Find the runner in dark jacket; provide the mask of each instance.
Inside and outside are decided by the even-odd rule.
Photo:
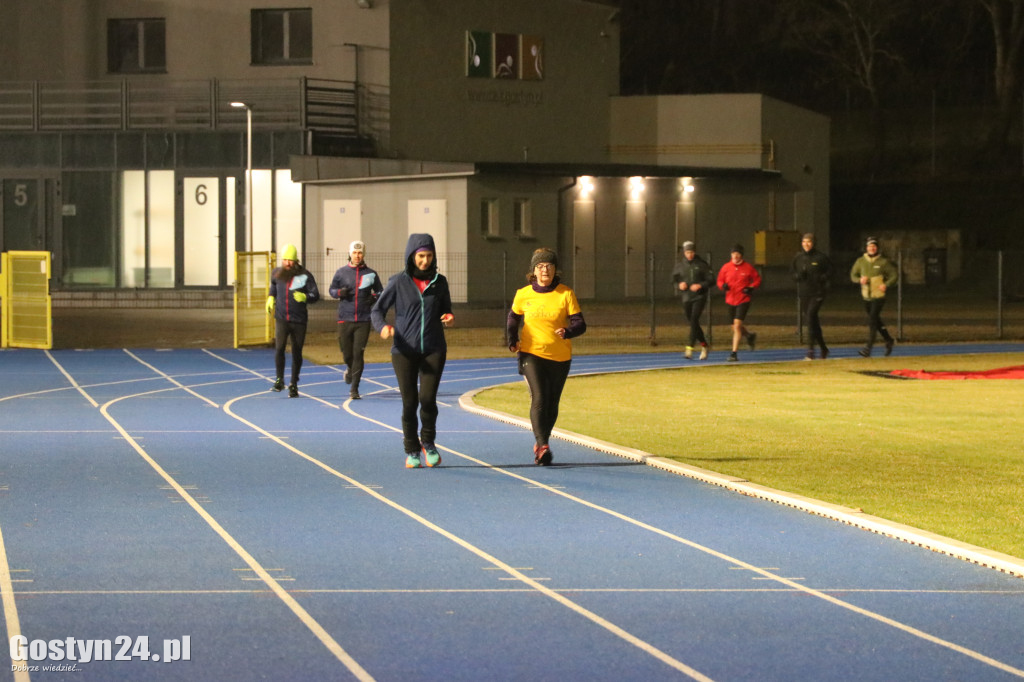
[[[701,347],[699,360],[706,360],[708,356],[708,343],[700,323],[701,316],[708,300],[709,293],[716,282],[715,272],[708,263],[696,254],[694,241],[686,241],[683,245],[684,259],[675,266],[672,277],[675,288],[681,295],[685,318],[691,327],[684,355],[688,359],[692,359],[695,344],[699,342]]]
[[[329,288],[330,295],[339,300],[338,311],[338,330],[339,348],[346,366],[345,381],[350,384],[350,398],[360,400],[359,387],[364,365],[364,353],[368,340],[371,323],[371,310],[383,288],[377,273],[364,263],[365,243],[359,240],[351,242],[349,249],[349,262],[336,271]]]
[[[830,353],[824,339],[819,317],[819,312],[828,291],[832,270],[832,265],[828,256],[816,249],[814,234],[808,233],[802,236],[802,251],[795,256],[791,268],[792,277],[797,283],[799,300],[808,330],[808,345],[807,360],[814,360],[816,353],[816,347],[820,347],[821,359],[826,359]]]
[[[297,248],[287,244],[282,254],[282,266],[272,271],[267,308],[268,313],[273,313],[275,318],[275,357],[276,379],[273,385],[273,391],[281,391],[284,386],[285,347],[289,336],[292,340],[292,358],[291,381],[288,387],[290,397],[298,397],[297,385],[302,365],[302,353],[308,318],[307,306],[317,302],[320,296],[315,278],[298,261]]]
[[[447,349],[444,329],[453,319],[450,294],[447,279],[437,272],[435,245],[430,234],[411,234],[405,252],[405,270],[391,277],[371,311],[372,324],[384,340],[393,338],[392,362],[403,403],[402,420],[406,468],[422,467],[421,452],[426,458],[426,465],[433,468],[442,462],[435,445],[437,410],[436,397],[446,358]],[[394,307],[394,325],[386,323],[386,315]],[[417,405],[422,426],[417,434]]]

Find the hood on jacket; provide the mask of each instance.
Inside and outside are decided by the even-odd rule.
[[[437,253],[432,235],[425,233],[414,233],[409,235],[405,251],[406,272],[411,275],[419,272],[415,266],[413,256],[420,249],[427,248],[434,253],[434,258],[432,262],[430,271],[433,272],[437,270]]]

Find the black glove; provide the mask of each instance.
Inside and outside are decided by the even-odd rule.
[[[751,287],[745,287],[742,289],[742,293],[749,295],[753,292],[753,288]]]
[[[345,299],[349,298],[351,291],[349,287],[345,286],[339,288],[338,293],[338,299]]]

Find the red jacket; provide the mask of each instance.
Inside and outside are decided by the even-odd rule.
[[[728,305],[737,306],[750,301],[752,296],[743,292],[744,287],[753,289],[759,287],[761,283],[761,279],[755,267],[745,260],[736,266],[731,260],[722,266],[719,272],[716,285],[721,289],[726,291],[725,300]]]

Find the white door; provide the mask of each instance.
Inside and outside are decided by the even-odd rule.
[[[571,284],[579,299],[591,299],[595,297],[595,205],[593,200],[578,200],[573,203],[573,229],[574,241],[573,278]]]
[[[322,292],[326,291],[337,269],[346,264],[348,257],[348,246],[353,241],[362,239],[362,213],[361,200],[324,200],[323,205],[323,243],[324,251],[320,260],[323,264],[320,272],[314,274],[318,279]]]
[[[219,265],[221,245],[220,238],[220,204],[219,177],[184,177],[183,182],[183,213],[184,227],[182,248],[184,257],[184,286],[216,286],[220,284]]]
[[[642,201],[626,201],[625,248],[625,295],[631,298],[644,297],[646,293],[647,273],[646,245],[646,203]]]

